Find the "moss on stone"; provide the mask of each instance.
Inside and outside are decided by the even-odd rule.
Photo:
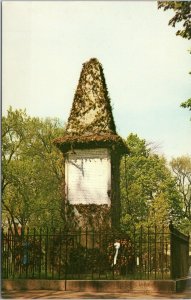
[[[89,62],[84,63],[75,95],[71,111],[66,128],[66,136],[56,139],[54,142],[63,153],[74,148],[82,149],[85,148],[106,147],[118,149],[119,152],[126,153],[128,152],[126,145],[116,132],[116,127],[114,122],[110,100],[105,80],[102,66],[97,59],[93,58],[88,61]]]

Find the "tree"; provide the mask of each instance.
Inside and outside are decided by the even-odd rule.
[[[163,8],[164,10],[165,11],[169,9],[173,9],[175,13],[175,14],[170,20],[168,24],[174,27],[179,23],[182,23],[182,29],[178,30],[176,33],[176,35],[182,36],[182,37],[187,39],[191,39],[191,2],[189,1],[159,1],[158,4],[158,9]]]
[[[144,225],[153,225],[157,223],[157,225],[168,225],[171,217],[175,222],[179,217],[179,195],[176,187],[176,183],[172,176],[170,171],[167,167],[166,160],[162,157],[160,157],[152,152],[144,139],[140,139],[137,135],[130,134],[126,141],[130,151],[130,155],[122,159],[121,168],[121,191],[122,213],[122,217],[121,219],[123,226],[130,226],[135,223],[137,226]]]
[[[189,1],[159,1],[158,4],[158,9],[163,8],[164,10],[165,11],[169,9],[173,9],[175,13],[175,14],[170,20],[168,24],[174,27],[179,23],[182,23],[182,29],[178,30],[175,35],[178,35],[182,37],[187,39],[191,39],[191,2]],[[181,102],[181,107],[190,109],[191,111],[191,98],[188,99],[188,100],[182,103]]]
[[[46,119],[44,120],[27,116],[26,111],[18,110],[13,111],[11,107],[7,113],[7,117],[2,117],[2,199],[3,221],[5,220],[16,228],[16,222],[18,222],[24,227],[27,225],[38,227],[39,226],[55,225],[62,222],[60,214],[61,212],[62,194],[61,187],[64,169],[63,170],[62,155],[53,144],[53,139],[64,133],[61,125],[57,119]]]
[[[185,155],[187,156],[183,156],[176,158],[172,159],[170,163],[172,170],[174,174],[179,192],[181,196],[181,200],[182,218],[182,223],[181,221],[182,227],[183,227],[187,225],[191,231],[191,156]]]

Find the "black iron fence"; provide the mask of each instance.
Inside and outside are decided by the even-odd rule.
[[[153,228],[144,228],[142,227],[138,230],[133,229],[126,233],[109,231],[107,232],[99,230],[67,232],[55,230],[50,231],[49,229],[37,231],[28,229],[19,233],[14,233],[10,230],[6,233],[2,231],[2,278],[9,278],[63,279],[67,280],[72,279],[167,279],[174,277],[186,275],[187,267],[182,267],[180,272],[171,266],[177,262],[171,252],[176,248],[176,256],[178,253],[178,239],[176,245],[169,230],[164,227],[157,231],[157,227]],[[187,253],[187,247],[181,247],[181,255],[178,259],[184,264],[187,263],[186,259],[182,259]],[[188,246],[188,238],[186,243]],[[180,236],[179,241],[182,240]]]

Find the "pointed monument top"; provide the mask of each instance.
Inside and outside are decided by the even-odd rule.
[[[88,62],[84,63],[77,88],[74,98],[73,104],[67,126],[66,131],[68,134],[75,135],[82,135],[110,133],[116,133],[116,130],[111,108],[110,101],[104,76],[102,66],[96,58],[91,58]]]
[[[96,58],[91,58],[88,62],[84,63],[77,88],[75,93],[72,107],[70,115],[68,119],[65,136],[54,141],[57,146],[64,152],[65,152],[75,146],[80,148],[99,147],[110,147],[117,146],[123,153],[128,151],[122,139],[117,135],[111,107],[110,100],[105,80],[102,66]]]

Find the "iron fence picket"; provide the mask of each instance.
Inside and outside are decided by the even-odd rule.
[[[150,249],[149,245],[150,247],[149,242],[149,227],[146,228],[148,228],[147,237],[147,251],[148,255],[147,264],[148,265],[147,268],[147,279],[149,279],[149,270],[150,266],[149,262],[150,258],[150,251],[149,253]]]
[[[46,228],[45,241],[45,279],[47,279],[48,273],[48,227]]]
[[[36,268],[35,255],[35,247],[33,247],[34,249],[33,248],[32,258],[33,262],[32,267],[32,276],[34,279],[35,275]],[[33,240],[33,245],[35,245],[36,241],[36,228],[33,228],[33,237],[32,242]]]
[[[140,243],[139,247],[140,249],[140,279],[142,279],[143,265],[143,259],[142,255],[143,255],[142,249],[142,245],[143,233],[143,229],[141,224],[140,233],[140,238],[139,239]]]
[[[157,265],[157,237],[156,232],[157,228],[156,230],[156,226],[155,224],[154,239],[154,267],[155,277],[154,277],[156,280]]]
[[[161,241],[162,239],[161,246],[161,265],[162,273],[161,271],[162,279],[164,278],[164,225],[162,228],[162,237]]]

